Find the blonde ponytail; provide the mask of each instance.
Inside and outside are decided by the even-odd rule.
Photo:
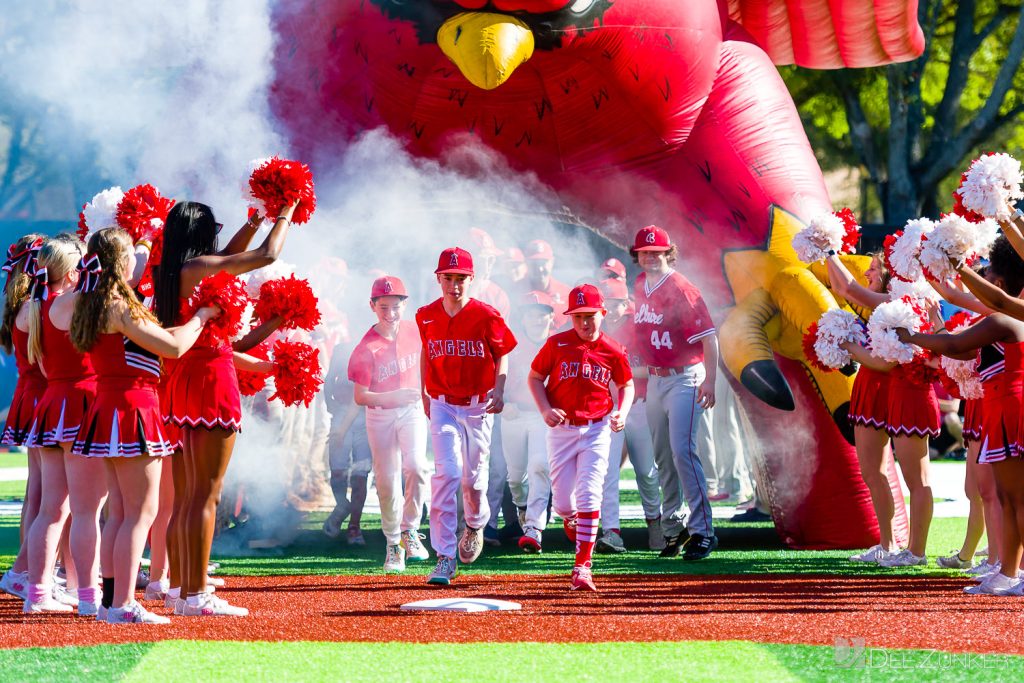
[[[48,285],[52,286],[62,281],[76,267],[85,247],[77,236],[67,233],[62,233],[44,243],[37,260],[37,270],[45,269],[48,276]],[[30,363],[38,364],[42,358],[42,301],[34,296],[29,303],[29,332],[27,350]]]

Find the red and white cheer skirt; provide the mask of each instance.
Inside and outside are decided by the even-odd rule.
[[[887,429],[888,399],[890,380],[888,373],[879,372],[862,365],[855,379],[851,394],[851,400],[848,415],[851,422],[855,425],[871,427],[881,430]]]
[[[993,463],[1002,461],[1009,457],[1019,457],[1024,449],[1022,442],[1021,420],[1023,415],[1020,375],[1011,375],[1003,374],[985,383],[985,396],[982,400],[982,446],[978,459],[978,463]]]
[[[233,351],[228,345],[220,348],[194,347],[177,362],[169,392],[170,409],[168,416],[171,423],[178,426],[214,428],[218,427],[234,431],[241,431],[241,399],[236,372],[233,362]]]
[[[101,380],[95,399],[83,421],[83,425],[72,447],[72,453],[90,457],[130,457],[143,456],[161,457],[173,454],[174,447],[166,437],[156,383],[149,379],[135,378],[114,378],[106,377]]]
[[[892,437],[903,436],[936,437],[940,434],[941,416],[937,396],[933,384],[922,385],[905,380],[898,376],[891,377],[888,395],[888,410],[886,430]]]
[[[982,436],[982,420],[983,416],[982,399],[966,399],[964,404],[963,435],[964,442],[976,442],[980,440]]]
[[[21,446],[27,444],[34,420],[36,407],[47,387],[45,379],[34,377],[19,378],[12,399],[8,412],[7,419],[0,437],[0,445],[11,446]]]
[[[49,380],[45,391],[36,405],[34,422],[27,445],[34,447],[59,448],[62,443],[75,441],[91,404],[96,397],[97,385],[95,376],[84,379],[72,380]]]

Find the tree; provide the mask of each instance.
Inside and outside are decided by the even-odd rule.
[[[926,38],[926,51],[916,60],[879,69],[812,71],[790,68],[782,72],[808,128],[810,138],[825,168],[846,164],[859,165],[887,224],[895,225],[921,215],[935,216],[949,208],[948,196],[968,162],[982,150],[1010,147],[1011,154],[1024,140],[1024,127],[1017,119],[1024,111],[1024,78],[1020,68],[1024,54],[1024,13],[1019,2],[999,2],[995,0],[920,0],[918,17]]]

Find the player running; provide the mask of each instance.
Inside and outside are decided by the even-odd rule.
[[[576,543],[575,565],[571,575],[571,590],[597,590],[592,578],[591,561],[597,534],[604,481],[608,470],[612,431],[618,432],[624,428],[634,392],[631,372],[625,349],[599,330],[605,312],[603,298],[595,285],[584,284],[571,290],[565,315],[571,317],[573,328],[549,338],[533,361],[529,378],[531,393],[550,430],[547,436],[554,511],[563,518],[567,536]],[[618,387],[618,410],[614,410],[610,382]]]
[[[516,339],[496,309],[469,296],[469,284],[473,275],[472,255],[464,249],[453,247],[442,251],[435,271],[443,297],[418,310],[416,317],[422,343],[421,365],[423,398],[427,411],[435,460],[435,472],[431,481],[430,538],[432,546],[438,555],[438,563],[428,579],[430,584],[447,585],[456,577],[457,489],[461,480],[466,528],[458,544],[459,560],[469,565],[479,557],[483,543],[482,530],[490,515],[486,494],[488,478],[488,462],[494,414],[501,412],[508,364],[507,355],[516,347]]]

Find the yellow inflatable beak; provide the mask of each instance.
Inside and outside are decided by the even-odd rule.
[[[468,80],[479,88],[487,90],[495,89],[507,80],[517,68],[531,58],[535,44],[533,33],[526,24],[512,16],[485,12],[466,12],[454,16],[445,22],[438,31],[437,41],[442,50]]]

